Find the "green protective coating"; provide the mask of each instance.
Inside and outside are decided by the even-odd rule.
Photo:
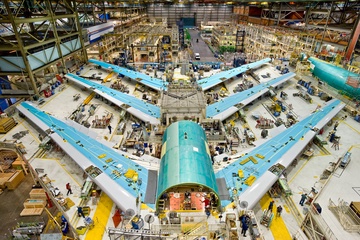
[[[190,121],[181,121],[171,124],[165,131],[163,138],[163,143],[162,156],[160,166],[159,179],[157,191],[158,198],[164,192],[171,187],[183,184],[198,184],[212,189],[214,193],[218,194],[215,175],[213,169],[210,154],[208,151],[206,135],[201,126],[194,122]]]

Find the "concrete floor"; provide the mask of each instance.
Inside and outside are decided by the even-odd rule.
[[[360,201],[359,185],[360,179],[358,172],[360,162],[356,157],[360,152],[360,124],[349,117],[346,121],[340,121],[337,133],[341,137],[340,144],[340,150],[335,150],[330,143],[324,147],[332,154],[325,154],[316,147],[314,147],[315,152],[313,157],[309,159],[299,159],[298,164],[287,171],[287,178],[293,193],[292,198],[297,207],[294,212],[283,212],[282,216],[291,235],[295,236],[300,231],[293,214],[303,214],[303,208],[298,204],[301,193],[310,191],[312,186],[321,192],[316,200],[322,207],[323,211],[321,215],[328,228],[333,232],[337,239],[360,239],[358,233],[348,233],[344,231],[335,217],[327,208],[329,197],[337,203],[338,199],[342,199],[347,202]],[[53,151],[42,158],[32,159],[31,163],[34,168],[43,168],[51,179],[53,185],[57,186],[62,192],[66,192],[65,185],[68,181],[72,184],[74,194],[70,196],[76,205],[80,202],[79,191],[84,181],[81,169],[68,157],[60,151]],[[0,224],[0,239],[5,238],[16,221],[24,221],[19,216],[23,202],[27,197],[32,184],[31,178],[27,177],[16,191],[6,191],[0,195],[1,206],[0,204],[1,219],[11,220],[8,224]],[[90,93],[82,90],[73,85],[67,85],[64,91],[55,90],[56,94],[44,100],[47,102],[38,107],[61,119],[67,118]],[[13,134],[25,130],[29,130],[29,134],[20,139],[26,147],[27,152],[26,156],[29,160],[37,149],[40,142],[36,128],[23,119],[17,118],[19,124],[7,134],[0,136],[0,140],[11,139]],[[313,97],[313,103],[308,103],[298,97],[293,97],[293,93],[298,91],[293,80],[290,84],[285,85],[283,90],[288,93],[287,103],[291,103],[299,118],[305,117],[318,106],[325,103],[317,97]],[[320,176],[329,163],[335,161],[351,148],[352,160],[348,166],[343,172],[339,172],[338,177],[333,176],[324,188]],[[260,130],[255,128],[255,122],[250,115],[254,112],[258,112],[268,119],[272,117],[262,104],[269,99],[263,99],[248,107],[247,114],[250,128],[254,131],[257,139],[261,139]],[[98,99],[92,99],[91,104],[99,104],[95,114],[102,115],[107,112],[112,112],[115,117],[110,124],[116,129],[119,121],[118,108]],[[120,136],[114,133],[110,134],[107,129],[90,129],[97,134],[97,138],[105,140],[114,145],[118,143]],[[72,220],[74,225],[83,225],[76,217],[76,207],[67,211],[68,217]],[[265,239],[274,239],[271,231],[264,226],[260,225],[262,233]],[[261,206],[257,205],[254,210],[259,220],[262,213]],[[246,144],[236,149],[240,152],[253,147]],[[277,72],[269,69],[259,69],[259,73],[271,71],[274,78]],[[323,133],[324,139],[333,126],[326,126]],[[227,88],[231,91],[236,83],[226,82]],[[72,101],[73,95],[79,93],[82,97],[77,101]],[[269,131],[269,138],[278,131],[275,127]],[[276,204],[285,205],[284,199],[275,199]],[[240,121],[235,121],[239,129],[244,129]],[[342,112],[336,117],[339,119],[346,114]],[[130,93],[135,93],[132,85]],[[90,123],[94,116],[87,119]],[[97,206],[91,206],[93,212]],[[108,226],[112,225],[110,217]],[[103,239],[108,239],[105,233]],[[240,239],[251,239],[248,237]],[[134,84],[129,81],[129,85]],[[225,166],[216,166],[220,168]],[[16,198],[16,202],[12,200]]]
[[[198,30],[188,29],[189,33],[191,36],[191,48],[193,51],[193,53],[199,53],[201,58],[200,61],[199,60],[195,60],[193,56],[191,56],[193,60],[194,61],[205,62],[218,62],[219,60],[214,57],[214,53],[212,53],[209,47],[200,36],[200,32]],[[196,42],[196,39],[198,39],[198,42]]]

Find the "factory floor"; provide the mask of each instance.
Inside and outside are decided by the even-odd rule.
[[[360,201],[360,176],[357,171],[360,167],[360,162],[355,156],[360,153],[360,124],[349,116],[345,121],[340,119],[346,114],[341,111],[337,117],[339,123],[337,134],[340,138],[339,150],[335,150],[329,142],[322,148],[312,145],[315,154],[309,158],[299,158],[296,164],[286,171],[289,184],[292,190],[291,205],[282,198],[274,198],[275,205],[282,205],[284,209],[281,216],[274,220],[270,229],[260,224],[260,229],[265,239],[291,239],[295,236],[299,239],[308,239],[300,233],[296,218],[303,218],[308,206],[303,207],[298,204],[302,193],[309,193],[313,187],[320,193],[315,200],[322,208],[322,223],[338,239],[359,239],[358,234],[344,231],[335,216],[328,208],[329,197],[337,204],[340,199],[346,202]],[[66,212],[67,217],[75,228],[84,225],[83,220],[77,216],[76,207],[81,204],[91,207],[90,215],[95,221],[95,227],[91,234],[81,235],[81,239],[109,239],[105,231],[107,227],[114,227],[112,217],[115,212],[115,205],[105,197],[101,196],[96,204],[92,201],[85,202],[80,198],[81,188],[84,182],[83,171],[67,156],[59,149],[53,149],[47,154],[37,158],[31,158],[36,152],[40,143],[38,130],[22,118],[16,117],[18,125],[6,134],[0,136],[1,141],[11,139],[16,132],[30,130],[28,134],[19,139],[24,145],[27,151],[25,155],[33,167],[49,177],[52,185],[60,190],[66,196],[65,184],[69,182],[72,186],[73,193],[68,196],[74,204]],[[6,190],[0,195],[1,207],[0,221],[9,223],[0,225],[0,239],[7,239],[11,228],[18,222],[27,221],[19,215],[23,206],[23,202],[27,197],[33,183],[28,174],[25,180],[15,191]],[[71,84],[64,84],[65,88],[61,90],[57,88],[54,95],[46,99],[44,104],[38,106],[43,110],[60,119],[68,118],[77,107],[91,94]],[[306,116],[316,109],[319,104],[324,106],[325,102],[314,96],[313,103],[309,103],[298,97],[292,95],[299,90],[295,86],[295,80],[284,86],[284,90],[288,95],[287,103],[292,105],[296,114],[301,118]],[[251,114],[256,112],[267,118],[273,118],[265,108],[263,104],[270,100],[264,99],[248,107],[246,112],[248,123],[247,127],[252,129],[258,141],[255,145],[265,140],[260,137],[261,129],[256,128],[256,122],[252,119]],[[334,175],[328,180],[326,186],[321,176],[324,170],[329,166],[329,162],[335,162],[348,151],[351,151],[353,157],[346,169],[338,169]],[[93,98],[90,104],[100,104],[95,113],[98,117],[108,113],[113,113],[114,117],[111,122],[112,127],[116,130],[119,121],[118,108],[100,99]],[[110,134],[107,128],[90,128],[97,133],[97,138],[104,139],[115,146],[123,137],[114,131]],[[267,209],[271,196],[265,196],[253,210],[259,223],[264,209]],[[323,136],[325,140],[329,132],[333,129],[333,125],[324,127]],[[235,149],[240,152],[253,147],[245,143]],[[277,133],[277,128],[269,129],[268,139]],[[244,128],[243,124],[235,119],[235,123],[240,129]],[[134,92],[135,86],[129,83],[130,94]],[[231,93],[233,83],[225,83]],[[226,162],[215,166],[215,170],[225,166]],[[74,94],[80,94],[80,99],[74,100]],[[245,237],[239,239],[250,239],[250,233]],[[95,116],[88,118],[90,124]],[[94,70],[87,69],[89,75]],[[44,218],[49,214],[43,213]],[[140,95],[137,91],[135,95]],[[265,71],[274,71],[269,69]]]

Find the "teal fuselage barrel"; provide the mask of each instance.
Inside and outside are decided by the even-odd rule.
[[[347,84],[348,77],[353,77],[359,79],[360,75],[349,71],[345,69],[319,59],[317,58],[311,57],[307,60],[311,63],[311,72],[322,81],[335,88],[345,95],[359,99],[360,99],[360,88],[355,88]]]

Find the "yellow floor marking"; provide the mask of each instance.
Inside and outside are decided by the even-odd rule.
[[[28,130],[29,134],[30,134],[34,137],[35,141],[37,141],[40,145],[41,142],[38,138],[38,136],[34,136],[33,131],[32,131],[23,124],[21,123],[22,126],[27,130]]]
[[[273,210],[274,216],[269,228],[271,231],[274,238],[275,239],[288,240],[292,240],[291,234],[289,232],[286,225],[281,216],[280,217],[276,217],[276,209],[277,207],[274,203]],[[267,209],[269,205],[270,201],[274,200],[268,195],[270,194],[265,194],[260,201],[261,208],[263,209]]]
[[[342,121],[342,123],[343,123],[349,127],[354,131],[358,133],[359,135],[360,133],[360,131],[356,129],[347,123],[348,122]]]
[[[86,240],[101,239],[102,239],[104,234],[106,230],[106,228],[113,204],[113,201],[104,193],[102,193],[95,212],[93,218],[94,222],[94,226],[93,228],[88,230],[84,239]]]
[[[289,183],[291,183],[295,178],[303,169],[307,164],[309,161],[305,161],[304,163],[300,168],[288,182]]]
[[[283,205],[283,207],[287,213],[290,213],[291,212],[288,206],[287,205]]]

